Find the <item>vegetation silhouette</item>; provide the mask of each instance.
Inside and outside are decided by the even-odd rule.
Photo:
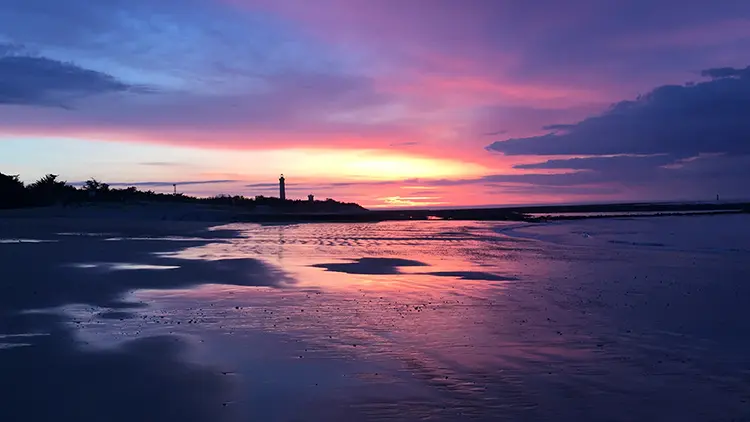
[[[17,176],[0,173],[0,209],[9,208],[40,207],[54,205],[74,207],[97,203],[145,204],[150,203],[182,203],[201,204],[234,208],[237,212],[233,216],[233,221],[264,222],[293,221],[340,221],[361,222],[366,221],[442,219],[492,221],[540,221],[588,218],[610,218],[620,216],[634,217],[629,213],[650,212],[659,215],[671,215],[695,211],[718,214],[744,212],[750,213],[750,202],[675,202],[566,205],[516,206],[478,208],[378,210],[370,211],[355,203],[344,203],[329,198],[323,201],[293,200],[261,196],[251,198],[240,195],[218,195],[210,197],[196,197],[178,193],[157,193],[151,190],[143,191],[134,186],[118,188],[92,178],[76,187],[59,179],[57,175],[49,174],[26,186]]]
[[[15,175],[7,175],[0,173],[0,208],[22,207],[30,205],[30,193],[19,179],[19,176]]]
[[[175,203],[189,203],[236,207],[248,210],[267,210],[277,212],[353,212],[366,211],[356,203],[343,203],[329,198],[324,201],[294,200],[282,200],[278,198],[261,196],[251,198],[240,195],[218,195],[210,197],[196,197],[179,193],[158,193],[151,190],[143,191],[134,186],[122,188],[116,188],[93,178],[88,180],[78,187],[58,179],[58,175],[48,174],[33,183],[26,185],[20,180],[18,175],[7,175],[0,172],[0,209],[49,206],[53,205],[68,206],[77,206],[95,203],[135,203],[152,202]]]

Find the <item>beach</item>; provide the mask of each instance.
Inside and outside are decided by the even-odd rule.
[[[477,420],[631,421],[636,420],[731,421],[750,419],[750,342],[739,333],[750,332],[745,303],[750,294],[750,217],[746,214],[699,216],[622,218],[535,223],[517,222],[403,221],[372,223],[258,224],[221,222],[215,211],[159,211],[39,215],[25,209],[0,219],[0,374],[0,420],[216,421]]]

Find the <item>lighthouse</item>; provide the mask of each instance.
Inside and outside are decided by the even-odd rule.
[[[279,179],[279,196],[282,201],[286,200],[285,189],[285,179],[283,175],[284,174],[282,174]]]

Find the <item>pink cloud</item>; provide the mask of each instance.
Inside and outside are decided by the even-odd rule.
[[[426,102],[433,104],[445,103],[446,106],[461,107],[473,107],[500,104],[520,106],[539,106],[549,108],[553,107],[566,108],[577,105],[591,103],[599,103],[606,101],[601,92],[573,87],[540,85],[517,83],[505,83],[491,79],[473,76],[440,77],[432,76],[418,76],[411,80],[400,80],[380,82],[383,89],[392,92],[414,98],[419,98]]]

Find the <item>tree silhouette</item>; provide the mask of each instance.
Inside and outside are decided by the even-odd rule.
[[[84,189],[91,192],[107,192],[110,190],[110,186],[106,183],[100,182],[94,178],[91,178],[84,183]]]
[[[75,191],[74,187],[69,185],[64,181],[57,180],[58,175],[48,174],[28,186],[29,192],[34,199],[37,205],[47,205],[67,200]]]
[[[18,175],[6,175],[0,172],[0,208],[10,208],[28,205],[29,200],[29,196],[23,182],[20,181]]]
[[[92,178],[92,179],[87,180],[84,184],[83,188],[88,191],[94,191],[94,192],[99,190],[100,184],[96,179]]]

